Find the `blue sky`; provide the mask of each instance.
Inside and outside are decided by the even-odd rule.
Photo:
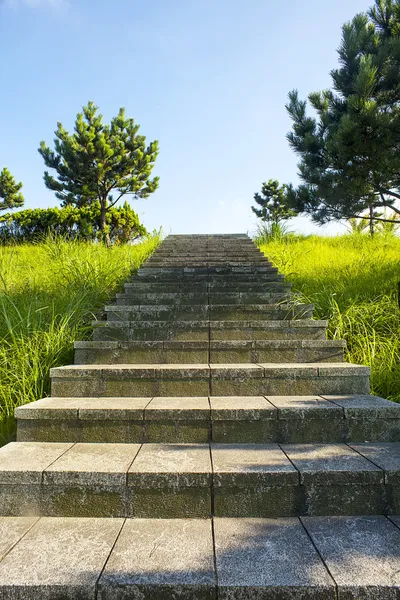
[[[57,121],[72,130],[75,115],[88,100],[95,101],[107,121],[124,105],[128,115],[137,121],[148,140],[159,139],[160,153],[153,173],[160,176],[160,189],[149,199],[131,202],[148,229],[163,227],[165,233],[253,232],[257,223],[251,209],[253,195],[261,186],[262,181],[272,178],[285,182],[297,182],[296,157],[289,148],[285,136],[291,126],[284,107],[289,89],[298,88],[302,97],[330,85],[329,71],[336,66],[342,24],[371,5],[373,0],[289,0],[282,2],[262,0],[155,0],[151,2],[124,0],[0,0],[0,45],[2,90],[0,96],[0,168],[6,165],[18,179],[24,182],[25,207],[45,207],[58,205],[58,200],[43,184],[44,163],[37,151],[41,139],[52,144]],[[292,229],[304,232],[334,233],[340,230],[338,224],[319,229],[302,217],[292,221]]]

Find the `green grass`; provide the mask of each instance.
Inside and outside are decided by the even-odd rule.
[[[16,426],[12,417],[15,407],[48,395],[50,391],[49,371],[51,367],[73,362],[73,341],[79,339],[87,339],[91,333],[90,324],[94,317],[129,277],[130,273],[139,267],[160,242],[160,237],[155,235],[137,244],[107,248],[102,245],[48,238],[44,243],[0,247],[0,444],[10,439]]]
[[[366,235],[354,234],[328,238],[317,236],[302,237],[289,235],[260,245],[261,249],[293,285],[293,289],[301,300],[308,301],[315,304],[315,318],[329,319],[328,337],[332,339],[345,339],[347,343],[346,360],[371,366],[373,393],[400,402],[400,311],[398,303],[398,283],[400,279],[400,239],[393,236],[377,236],[373,239]]]

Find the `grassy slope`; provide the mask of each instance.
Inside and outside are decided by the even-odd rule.
[[[400,238],[378,236],[372,240],[367,235],[346,235],[333,238],[313,236],[303,238],[289,237],[260,246],[262,250],[293,284],[293,289],[302,298],[315,304],[315,318],[330,319],[328,334],[330,338],[345,339],[348,345],[346,361],[370,365],[372,369],[372,389],[375,394],[400,402],[400,313],[397,294],[400,277]]]
[[[49,367],[71,363],[73,359],[73,340],[87,338],[90,333],[90,323],[94,316],[122,285],[132,271],[141,264],[160,242],[160,238],[152,237],[137,245],[116,247],[108,249],[101,245],[50,239],[41,244],[10,247],[0,247],[0,443],[9,437],[14,424],[11,418],[16,406],[43,397],[49,393]]]

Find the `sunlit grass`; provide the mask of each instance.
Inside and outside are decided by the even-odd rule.
[[[347,343],[346,361],[372,366],[372,393],[400,402],[400,311],[398,301],[398,284],[400,280],[400,239],[392,236],[377,236],[373,239],[366,235],[354,234],[332,238],[291,236],[259,246],[293,285],[293,289],[304,300],[315,304],[315,318],[329,319],[328,337],[335,339],[345,339]]]
[[[5,439],[13,429],[12,415],[16,406],[33,401],[50,393],[49,368],[73,362],[73,340],[87,338],[90,334],[90,324],[94,316],[142,263],[160,242],[160,236],[153,236],[137,244],[107,248],[102,245],[48,238],[44,243],[0,247],[0,422],[0,445],[2,432]]]

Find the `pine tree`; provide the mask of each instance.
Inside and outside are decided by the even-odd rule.
[[[8,210],[13,208],[20,207],[24,204],[24,197],[20,191],[24,185],[21,182],[17,183],[15,179],[7,168],[5,166],[0,173],[0,211]]]
[[[286,191],[286,185],[280,185],[278,181],[270,179],[269,181],[262,184],[261,193],[254,193],[254,199],[260,208],[252,206],[252,211],[263,222],[271,224],[278,224],[295,216],[296,212],[287,206]]]
[[[331,72],[332,89],[310,94],[307,100],[318,116],[310,117],[307,113],[307,102],[299,99],[297,90],[290,91],[287,109],[293,123],[292,130],[287,137],[292,148],[300,156],[299,173],[302,183],[296,188],[289,184],[287,191],[288,203],[299,211],[307,213],[318,223],[324,223],[332,219],[364,218],[369,221],[372,234],[375,221],[392,221],[381,215],[381,208],[387,208],[400,215],[400,210],[396,204],[400,196],[400,0],[375,0],[375,4],[367,14],[356,15],[352,21],[343,25],[341,45],[338,50],[340,66]]]
[[[104,124],[102,115],[98,113],[98,108],[93,102],[89,102],[76,117],[74,132],[71,134],[58,122],[54,140],[55,150],[50,149],[42,140],[39,151],[47,167],[55,169],[56,177],[51,176],[47,170],[44,174],[45,185],[56,193],[56,197],[62,201],[62,206],[72,205],[80,207],[100,202],[100,212],[98,225],[105,241],[109,241],[106,213],[124,196],[131,195],[136,198],[145,198],[157,189],[159,177],[149,178],[158,153],[158,141],[153,141],[146,147],[146,138],[138,133],[139,127],[132,118],[126,118],[124,108],[120,109],[118,115],[111,120],[110,125]]]

